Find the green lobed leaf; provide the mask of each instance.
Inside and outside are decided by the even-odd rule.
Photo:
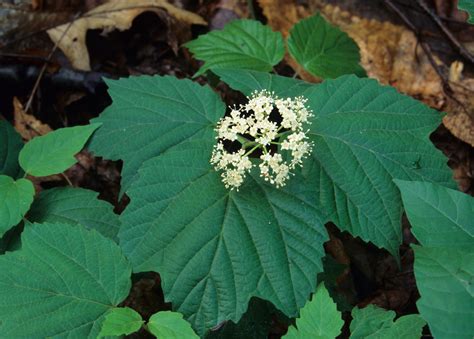
[[[344,322],[341,317],[341,313],[337,310],[336,303],[333,301],[323,283],[318,286],[316,293],[313,296],[311,301],[308,301],[304,307],[300,311],[300,317],[296,319],[296,327],[292,326],[288,329],[288,333],[283,338],[287,339],[328,338],[336,338],[341,332]]]
[[[59,129],[51,132],[43,136],[39,136],[34,138],[24,146],[19,155],[19,162],[24,171],[29,175],[38,176],[45,176],[62,173],[78,161],[73,156],[82,149],[91,135],[99,126],[99,124],[91,124],[93,125],[79,126]]]
[[[21,137],[7,121],[0,119],[0,175],[7,175],[16,178],[20,175],[21,169],[18,163],[18,156],[23,146],[23,142]]]
[[[366,76],[365,70],[360,65],[360,55],[358,46],[346,33],[328,23],[320,14],[318,14],[302,20],[295,24],[291,30],[288,40],[288,49],[291,55],[308,71],[314,75],[324,78],[334,78],[346,74],[355,74],[359,76]]]
[[[4,338],[27,337],[43,338],[48,337],[95,338],[98,334],[105,315],[110,309],[116,306],[127,296],[131,286],[131,269],[117,245],[111,240],[104,237],[95,231],[67,224],[56,224],[46,223],[27,226],[22,235],[22,246],[19,250],[0,256],[0,337]]]
[[[138,331],[142,326],[144,322],[140,314],[134,310],[130,308],[126,307],[118,307],[110,310],[106,315],[101,328],[98,338],[109,336],[117,336],[128,335]]]
[[[412,226],[412,232],[424,247],[414,246],[415,256],[414,270],[417,284],[421,297],[417,303],[417,307],[423,317],[428,323],[433,335],[440,338],[472,338],[474,334],[474,290],[473,286],[474,278],[474,198],[463,193],[430,183],[418,182],[396,181],[401,191],[406,212]]]
[[[324,208],[333,212],[331,219],[340,228],[386,249],[398,258],[398,248],[401,241],[401,223],[402,206],[400,194],[392,179],[418,180],[431,181],[451,186],[455,185],[445,157],[429,140],[429,134],[436,129],[441,121],[441,114],[427,107],[420,102],[399,93],[392,87],[382,86],[372,79],[359,79],[354,76],[345,76],[335,80],[328,80],[308,93],[309,104],[315,115],[310,130],[310,137],[314,144],[313,156],[319,167],[319,182],[320,202]]]
[[[161,311],[151,316],[147,325],[150,332],[158,338],[175,339],[197,339],[199,338],[195,333],[188,322],[183,319],[183,315],[179,313],[175,312],[167,311]]]
[[[39,223],[50,222],[55,222],[73,224],[79,224],[91,229],[95,229],[105,236],[118,241],[118,232],[120,225],[119,216],[113,212],[113,207],[110,203],[98,199],[98,193],[87,189],[67,187],[62,187],[42,191],[31,207],[28,217],[30,221]]]
[[[374,339],[419,339],[422,335],[422,330],[426,323],[419,315],[408,315],[401,317],[394,322],[395,317],[396,315],[394,311],[388,311],[373,305],[369,305],[362,309],[355,307],[352,312],[352,317],[353,319],[350,325],[351,339],[359,338]]]
[[[34,198],[35,192],[33,184],[28,179],[20,179],[16,181],[8,176],[0,175],[0,238],[10,229],[19,223],[27,212]]]
[[[283,190],[267,184],[254,172],[239,191],[230,191],[222,184],[220,174],[213,169],[209,163],[212,145],[205,141],[195,141],[165,153],[146,162],[140,170],[140,176],[128,192],[131,202],[121,216],[122,226],[119,235],[123,250],[131,262],[135,272],[154,271],[160,273],[166,298],[178,312],[183,313],[200,335],[225,320],[237,322],[246,309],[249,299],[254,296],[270,301],[287,315],[296,315],[316,286],[316,274],[322,270],[321,258],[324,254],[323,244],[328,238],[321,215],[314,205],[315,197],[311,178],[299,173],[292,177]]]
[[[401,222],[402,206],[399,190],[392,179],[431,181],[454,187],[454,183],[444,155],[433,146],[428,137],[441,121],[441,114],[413,99],[397,92],[394,88],[380,85],[373,79],[360,79],[354,76],[344,76],[334,80],[326,80],[322,84],[310,86],[299,94],[307,98],[314,115],[309,133],[310,138],[313,142],[314,174],[318,203],[321,209],[330,213],[329,217],[339,228],[387,250],[398,258],[398,248],[401,241]],[[283,84],[288,84],[288,79],[273,75],[263,75],[257,72],[218,70],[217,74],[233,88],[248,94],[255,90],[277,88],[279,96],[294,96],[294,88],[302,88],[304,83],[294,80],[288,92],[284,91]]]
[[[472,24],[474,24],[474,0],[459,0],[458,3],[458,8],[467,12],[469,16],[468,22]]]
[[[113,160],[123,160],[121,193],[125,192],[136,177],[139,168],[143,162],[185,141],[201,137],[214,138],[214,125],[225,112],[225,107],[217,94],[212,91],[208,86],[201,86],[188,80],[179,80],[173,77],[165,76],[142,76],[107,81],[113,102],[101,115],[92,121],[103,123],[102,127],[94,134],[89,145],[90,150],[97,155]]]
[[[281,33],[272,31],[270,27],[266,26],[255,20],[241,19],[243,20],[235,20],[226,25],[223,30],[216,30],[201,36],[185,45],[194,55],[196,59],[206,62],[196,74],[196,76],[203,74],[209,69],[228,68],[233,68],[248,69],[262,71],[271,71],[272,67],[282,60],[285,52],[283,41]]]
[[[364,308],[354,307],[351,313],[353,319],[350,325],[351,338],[365,338],[376,333],[384,328],[390,328],[396,315],[394,311],[388,310],[390,311],[385,310],[374,305],[369,305]]]

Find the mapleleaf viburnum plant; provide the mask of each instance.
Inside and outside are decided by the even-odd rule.
[[[353,338],[420,338],[426,324],[435,338],[472,338],[474,334],[474,199],[457,191],[444,155],[433,146],[428,137],[441,122],[442,114],[364,75],[357,46],[345,33],[327,23],[321,15],[314,15],[294,25],[286,42],[289,53],[308,72],[324,80],[316,84],[270,73],[286,54],[282,35],[254,20],[234,20],[222,30],[210,32],[185,45],[203,65],[196,75],[213,74],[234,90],[247,96],[242,102],[227,106],[210,86],[170,76],[139,76],[106,81],[113,103],[88,126],[64,128],[36,138],[25,144],[6,121],[0,121],[0,225],[2,253],[0,260],[0,338],[93,338],[128,335],[142,329],[159,338],[266,337],[240,330],[251,321],[254,304],[264,302],[290,325],[285,338],[335,338],[343,332],[342,312],[351,312],[352,320],[346,330]],[[415,257],[414,272],[420,297],[417,303],[419,313],[395,318],[395,312],[371,305],[359,309],[342,300],[330,283],[326,269],[324,243],[330,239],[324,224],[331,222],[341,230],[387,251],[398,261],[402,238],[401,217],[405,210],[419,245],[412,245]],[[30,178],[62,173],[76,161],[73,155],[82,149],[91,135],[87,148],[99,157],[123,161],[121,190],[131,201],[121,215],[114,214],[111,204],[97,199],[97,193],[81,188],[55,188],[36,194]],[[165,298],[174,311],[159,311],[147,319],[123,303],[131,291],[132,276],[148,272],[159,273]]]

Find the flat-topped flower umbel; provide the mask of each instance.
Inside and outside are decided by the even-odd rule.
[[[261,161],[258,165],[261,177],[278,187],[284,186],[292,170],[297,166],[302,164],[302,160],[311,152],[312,144],[308,142],[304,126],[313,113],[305,106],[307,100],[303,97],[289,98],[279,98],[272,92],[263,90],[254,92],[248,99],[248,103],[232,109],[230,115],[223,118],[219,121],[216,128],[218,141],[213,150],[211,161],[216,170],[222,170],[222,180],[226,187],[231,189],[238,189],[244,181],[246,173],[250,171],[254,164],[250,159],[258,154]],[[239,144],[240,149],[231,151],[225,146]]]

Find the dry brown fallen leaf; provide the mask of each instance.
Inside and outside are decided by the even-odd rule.
[[[34,3],[30,4],[25,1],[12,4],[4,1],[0,1],[0,44],[3,45],[10,43],[14,41],[18,41],[34,33],[39,32],[44,30],[66,22],[72,17],[70,12],[66,11],[38,11]]]
[[[319,11],[329,22],[346,32],[359,45],[361,56],[361,63],[369,77],[377,79],[380,83],[394,86],[401,92],[419,99],[434,108],[448,112],[443,122],[448,129],[457,137],[470,145],[474,146],[474,124],[466,111],[474,115],[474,79],[465,79],[459,74],[455,75],[453,86],[455,101],[445,94],[443,90],[443,85],[441,80],[417,42],[415,35],[405,27],[375,20],[369,20],[355,16],[335,6],[326,4],[320,0],[309,0],[309,8],[298,5],[296,0],[258,0],[269,25],[275,30],[280,31],[286,36],[293,25],[301,19]],[[312,80],[307,74],[301,73],[301,69],[293,62],[289,61],[290,66],[305,80]],[[442,63],[435,57],[435,62]],[[462,102],[463,108],[456,101]]]
[[[235,12],[236,16],[240,18],[246,18],[250,16],[248,2],[245,0],[220,0],[215,4],[213,4],[214,10],[214,11],[219,10],[227,10],[233,12]]]
[[[474,79],[461,79],[459,81],[451,83],[451,86],[454,90],[454,95],[458,102],[454,102],[453,100],[449,101],[445,110],[450,113],[443,118],[443,123],[450,132],[458,138],[474,147]],[[459,106],[459,102],[464,106],[464,107]]]
[[[22,103],[20,102],[18,98],[14,97],[13,99],[14,115],[14,126],[17,131],[22,137],[26,142],[37,136],[44,135],[52,131],[52,129],[47,125],[36,119],[33,115],[27,114],[24,110]]]
[[[171,15],[181,21],[191,24],[206,24],[203,18],[191,12],[178,8],[164,0],[142,0],[138,1],[120,0],[112,0],[99,6],[88,12],[71,24],[65,24],[47,31],[50,37],[58,46],[68,58],[74,68],[86,71],[90,70],[90,61],[86,43],[86,34],[88,30],[95,29],[102,29],[106,32],[116,29],[119,30],[125,30],[130,28],[134,19],[143,12],[149,11],[156,12],[163,8]]]
[[[448,114],[443,119],[443,123],[451,132],[455,136],[474,147],[474,79],[464,79],[462,73],[464,67],[463,63],[459,61],[456,61],[451,64],[449,75],[450,84],[456,98],[465,107],[461,107],[458,102],[448,102],[453,107],[448,111],[455,114]]]

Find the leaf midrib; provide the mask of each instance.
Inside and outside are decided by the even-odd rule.
[[[468,238],[474,239],[473,235],[469,233],[469,231],[464,228],[457,220],[452,219],[452,217],[447,214],[442,210],[438,207],[433,204],[428,200],[427,200],[425,196],[421,196],[416,192],[412,191],[417,197],[417,198],[421,200],[434,210],[457,226],[458,226],[458,229],[462,231],[466,236]],[[418,240],[419,240],[421,244],[422,242],[419,238]],[[412,226],[416,227],[416,224]],[[424,246],[430,246],[428,245],[424,244],[426,245]]]

